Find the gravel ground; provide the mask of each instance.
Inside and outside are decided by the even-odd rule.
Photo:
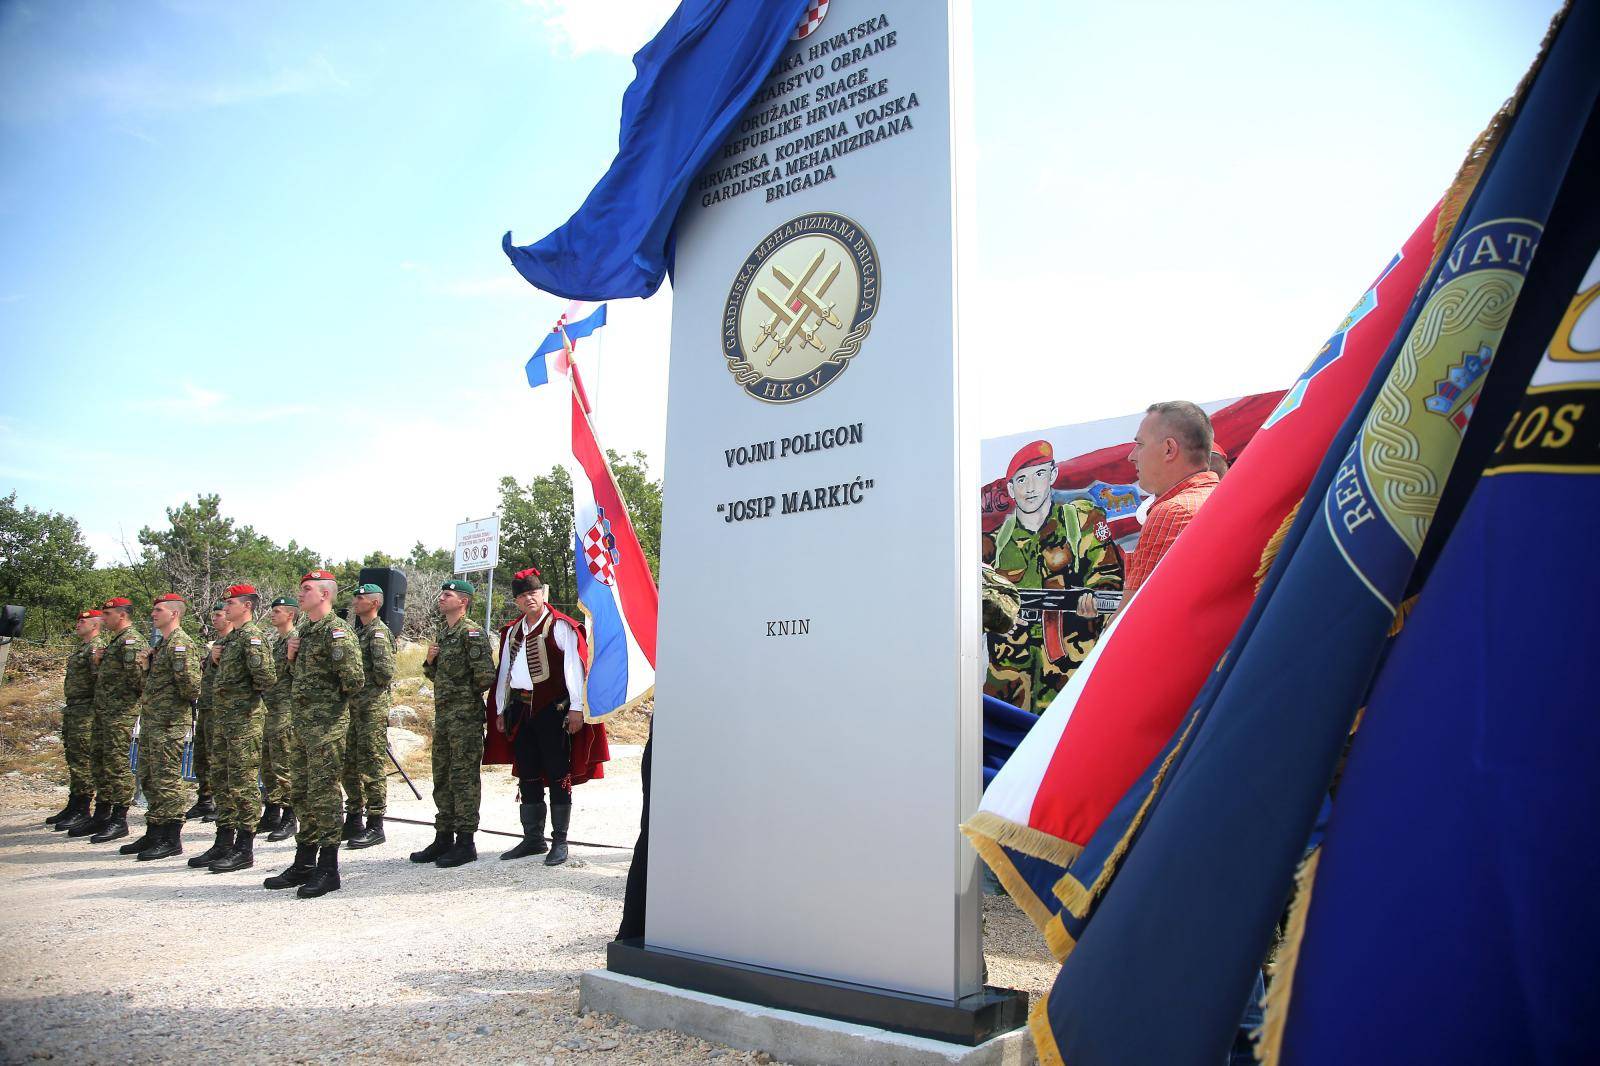
[[[480,861],[451,871],[408,863],[405,855],[432,840],[432,828],[388,822],[386,846],[341,854],[342,890],[314,901],[264,890],[260,882],[292,859],[292,841],[258,846],[256,868],[227,876],[191,870],[182,858],[139,864],[106,846],[65,839],[41,823],[64,803],[64,791],[9,773],[0,787],[0,1061],[143,1062],[208,1059],[232,1062],[555,1062],[632,1063],[771,1062],[765,1054],[724,1048],[672,1031],[645,1032],[604,1014],[579,1017],[577,985],[583,971],[603,965],[605,945],[618,925],[630,851],[575,845],[568,865],[547,869],[538,858],[499,862],[512,839],[479,833]],[[577,789],[573,838],[632,847],[639,814],[638,748],[616,747],[605,778]],[[985,918],[990,983],[1045,993],[1056,970],[1035,931],[1008,899],[990,897]],[[514,784],[502,768],[485,772],[483,829],[516,830]],[[430,820],[433,806],[391,779],[390,816]],[[209,845],[211,825],[185,832],[186,858]]]

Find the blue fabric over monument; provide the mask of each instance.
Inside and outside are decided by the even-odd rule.
[[[523,277],[539,289],[568,299],[596,301],[652,295],[671,264],[674,226],[680,204],[695,176],[707,165],[776,62],[804,12],[807,0],[683,0],[661,31],[633,57],[637,76],[623,96],[619,150],[609,169],[568,222],[533,245],[516,247],[508,230],[502,248]]]
[[[1060,1060],[1079,1066],[1139,1063],[1209,1066],[1225,1059],[1348,732],[1384,646],[1396,606],[1409,590],[1418,554],[1400,539],[1391,511],[1370,521],[1342,517],[1358,478],[1362,501],[1374,500],[1360,448],[1370,439],[1359,435],[1325,464],[1253,610],[1198,706],[1196,721],[1119,871],[1080,936],[1047,1000],[1048,1035]],[[1501,317],[1469,320],[1494,349],[1479,404],[1479,412],[1516,402],[1562,309],[1549,300],[1555,280],[1543,270],[1574,233],[1542,225],[1559,198],[1593,191],[1593,174],[1569,171],[1600,91],[1600,0],[1576,0],[1428,284],[1427,322],[1485,269],[1484,246],[1540,247],[1537,257],[1511,256],[1496,263]],[[1482,469],[1476,438],[1499,439],[1506,421],[1475,417],[1458,458],[1439,449],[1414,457],[1433,484]],[[1426,536],[1435,541],[1449,536],[1449,523],[1437,515]],[[1429,373],[1453,354],[1439,350],[1419,370]],[[1398,383],[1417,365],[1393,360]],[[1527,273],[1521,286],[1504,279],[1512,271]],[[1460,655],[1436,668],[1461,668]]]
[[[1038,719],[1036,715],[990,696],[983,695],[983,783],[986,788]]]

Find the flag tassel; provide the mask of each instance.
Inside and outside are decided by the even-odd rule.
[[[1268,1066],[1277,1066],[1281,1054],[1283,1037],[1289,1013],[1294,974],[1306,926],[1312,891],[1321,852],[1320,845],[1302,863],[1296,875],[1295,895],[1287,919],[1284,939],[1279,949],[1271,986],[1267,994],[1262,1028],[1256,1032],[1255,1054],[1257,1061]]]

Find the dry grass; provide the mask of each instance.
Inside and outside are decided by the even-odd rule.
[[[16,772],[48,779],[64,779],[65,768],[60,737],[65,649],[45,648],[14,643],[7,661],[4,682],[0,687],[0,773]]]

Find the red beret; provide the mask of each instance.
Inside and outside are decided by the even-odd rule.
[[[319,569],[308,572],[299,580],[303,581],[335,581],[337,580],[331,572]]]
[[[103,606],[108,609],[111,608],[132,608],[132,601],[123,597],[114,597],[106,601]]]
[[[531,566],[523,570],[517,572],[513,575],[515,580],[522,580],[531,576],[536,577],[543,577],[537,568]]]
[[[174,602],[185,602],[181,595],[174,592],[168,592],[155,597],[153,603]]]
[[[98,609],[89,609],[80,612],[78,619],[83,620],[94,617],[103,617],[103,612]]]
[[[1054,462],[1053,448],[1049,442],[1044,440],[1036,440],[1025,445],[1015,453],[1008,467],[1006,477],[1008,481],[1020,471],[1031,466]]]
[[[228,587],[226,591],[225,596],[230,598],[233,597],[257,594],[257,590],[253,585],[245,584],[236,584]]]

